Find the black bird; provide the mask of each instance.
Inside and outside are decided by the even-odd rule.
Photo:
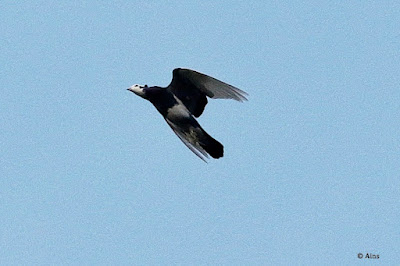
[[[150,101],[162,115],[168,124],[185,145],[194,153],[203,160],[208,157],[207,153],[216,159],[223,156],[223,145],[205,132],[194,117],[198,117],[202,114],[207,102],[207,97],[216,99],[218,98],[233,99],[241,102],[247,100],[245,96],[247,93],[230,85],[204,74],[188,69],[177,68],[173,70],[173,77],[171,82],[168,87],[164,88],[156,86],[152,87],[137,85],[131,86],[128,90]]]

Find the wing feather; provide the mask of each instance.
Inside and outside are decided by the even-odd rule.
[[[168,124],[174,132],[185,145],[195,154],[201,159],[205,162],[208,162],[205,160],[209,158],[207,153],[198,143],[191,141],[185,133],[177,126],[172,122],[167,119],[165,119]]]
[[[205,93],[208,97],[218,99],[218,98],[225,99],[233,99],[241,102],[247,100],[246,96],[247,93],[233,86],[214,78],[196,71],[188,69],[177,69],[173,71],[179,75],[183,78],[189,81],[199,90]]]
[[[207,101],[206,96],[216,99],[233,99],[242,102],[247,100],[247,93],[233,86],[209,76],[190,69],[177,68],[173,70],[173,78],[171,83],[168,88],[175,94],[195,117],[199,117],[203,111]]]

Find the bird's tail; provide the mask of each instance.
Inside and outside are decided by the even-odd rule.
[[[178,124],[174,123],[168,119],[165,119],[174,132],[187,147],[200,158],[205,161],[205,158],[208,158],[207,153],[214,158],[218,158],[223,157],[223,145],[209,135],[198,123],[193,117],[189,122],[190,123]]]
[[[201,139],[200,143],[199,143],[202,148],[215,159],[219,158],[223,156],[223,145],[219,142],[213,138],[209,135],[203,130],[203,136]]]

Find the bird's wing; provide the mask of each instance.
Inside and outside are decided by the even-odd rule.
[[[241,102],[247,100],[246,97],[247,93],[233,86],[201,73],[188,69],[177,68],[173,70],[173,76],[172,81],[168,88],[177,96],[195,117],[199,117],[203,111],[206,104],[207,104],[207,100],[206,96],[217,99],[219,98],[228,99],[233,99]]]
[[[206,162],[208,162],[205,160],[209,158],[207,152],[200,146],[198,142],[189,136],[178,126],[174,124],[174,123],[167,119],[165,119],[168,124],[183,143],[195,154],[201,159]]]

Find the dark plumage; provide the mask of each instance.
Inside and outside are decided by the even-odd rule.
[[[138,85],[134,85],[127,89],[148,100],[153,104],[176,134],[188,148],[203,160],[208,157],[207,153],[214,158],[219,158],[223,156],[223,145],[209,135],[199,124],[194,117],[198,117],[202,114],[207,103],[207,97],[211,98],[215,98],[233,99],[241,102],[248,99],[245,98],[246,92],[204,74],[188,69],[177,68],[173,70],[173,77],[171,82],[168,87],[164,88],[155,86],[151,87]]]

